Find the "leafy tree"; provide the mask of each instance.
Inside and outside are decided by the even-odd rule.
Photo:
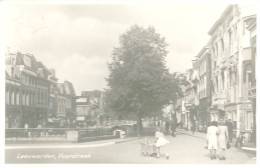
[[[119,116],[127,116],[134,117],[137,121],[138,133],[141,133],[142,127],[142,118],[149,116],[153,116],[160,112],[163,106],[175,100],[179,90],[173,74],[171,75],[165,65],[165,58],[168,54],[166,49],[167,45],[164,38],[160,34],[156,33],[154,27],[143,28],[136,25],[130,28],[126,33],[120,36],[119,43],[119,47],[114,48],[112,55],[112,61],[109,65],[110,74],[107,80],[110,87],[107,93],[107,104],[112,111]]]

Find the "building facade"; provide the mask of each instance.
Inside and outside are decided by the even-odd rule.
[[[208,121],[210,116],[209,114],[211,103],[211,56],[209,50],[210,49],[206,46],[201,49],[201,50],[196,57],[196,61],[195,59],[193,63],[193,68],[195,68],[198,74],[197,81],[198,79],[197,86],[197,95],[199,100],[198,107],[198,123],[200,127],[206,127]]]
[[[17,52],[19,53],[8,53],[6,60],[6,128],[22,128],[26,125],[30,126],[28,127],[46,126],[48,108],[49,102],[49,82],[47,79],[48,73],[49,73],[42,63],[36,60],[33,55],[28,54],[24,54]]]
[[[74,88],[72,83],[68,81],[64,81],[64,83],[58,83],[57,86],[58,91],[57,98],[57,110],[56,117],[59,119],[61,128],[62,127],[66,127],[71,126],[76,117],[76,104],[75,99],[76,101],[76,96]]]
[[[102,124],[104,112],[104,92],[100,91],[82,91],[81,96],[77,96],[76,103],[76,117],[78,122],[82,124],[81,125],[85,126],[100,125]]]
[[[255,132],[256,110],[256,92],[255,67],[256,45],[256,18],[255,11],[236,5],[229,5],[224,11],[220,17],[211,28],[208,33],[210,35],[210,39],[206,45],[200,51],[193,63],[192,69],[187,71],[186,76],[187,84],[183,88],[184,96],[178,99],[178,104],[182,104],[183,114],[183,120],[188,128],[190,124],[190,111],[187,107],[187,105],[193,104],[197,105],[197,98],[198,100],[198,121],[217,121],[220,119],[231,119],[233,122],[235,134],[237,137],[241,132],[245,133],[247,140],[254,139],[251,134]]]
[[[252,73],[252,77],[251,81],[249,85],[248,92],[249,97],[252,103],[253,115],[253,131],[252,138],[253,142],[256,142],[256,78],[255,74],[256,52],[256,15],[252,15],[246,18],[247,28],[250,32],[250,37],[251,53],[251,57]]]
[[[213,117],[212,119],[217,120],[220,118],[231,119],[234,123],[238,135],[240,131],[247,132],[252,130],[253,122],[253,110],[251,101],[249,99],[248,91],[252,78],[251,52],[252,48],[250,45],[250,37],[249,32],[246,28],[245,16],[243,15],[243,11],[238,5],[229,5],[210,30],[209,34],[211,38],[209,46],[212,57],[212,80],[214,88],[212,95],[212,105],[218,109],[222,109],[224,113],[219,113]]]
[[[190,129],[195,126],[195,125],[198,119],[197,116],[196,106],[197,107],[199,103],[198,90],[198,71],[193,69],[189,69],[183,74],[185,79],[184,80],[183,84],[181,84],[182,91],[183,93],[182,97],[179,97],[176,104],[177,105],[176,107],[179,111],[179,107],[182,114],[181,121],[182,119],[182,126],[187,129]]]
[[[6,119],[6,128],[23,128],[28,126],[29,128],[42,127],[49,127],[51,122],[53,124],[53,119],[57,119],[57,114],[61,114],[64,110],[66,120],[75,112],[75,92],[72,83],[66,81],[62,84],[64,91],[61,93],[58,87],[57,82],[58,80],[55,75],[55,71],[47,69],[41,62],[37,61],[33,55],[29,54],[23,54],[19,52],[15,53],[8,52],[6,56],[6,85],[5,89]],[[64,109],[59,105],[64,102]]]

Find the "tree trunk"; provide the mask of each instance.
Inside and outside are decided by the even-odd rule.
[[[141,116],[138,116],[137,121],[137,135],[140,136],[142,135],[143,131],[142,118]]]

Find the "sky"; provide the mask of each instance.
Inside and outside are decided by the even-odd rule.
[[[159,4],[95,4],[28,4],[17,4],[9,5],[5,17],[5,30],[4,37],[6,45],[13,51],[19,51],[23,53],[30,53],[34,55],[37,60],[41,61],[49,68],[54,68],[60,83],[67,79],[72,82],[77,93],[86,90],[101,90],[107,87],[107,83],[105,79],[109,73],[107,65],[111,58],[111,54],[114,47],[118,46],[119,36],[135,24],[145,27],[151,26],[155,27],[156,31],[166,38],[166,42],[169,44],[168,49],[169,53],[166,60],[167,66],[171,72],[183,72],[191,67],[192,60],[199,52],[209,39],[208,32],[211,27],[220,16],[227,5],[223,4],[165,4]]]

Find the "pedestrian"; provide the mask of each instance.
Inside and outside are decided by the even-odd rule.
[[[172,118],[170,122],[171,135],[174,137],[176,136],[175,131],[176,133],[177,124],[177,120],[175,112],[173,115],[172,113]]]
[[[233,135],[233,124],[231,119],[228,119],[226,123],[227,128],[228,128],[229,142],[232,143]]]
[[[165,122],[165,134],[168,135],[169,133],[170,124],[168,120]]]
[[[192,125],[191,129],[193,136],[195,134],[196,128],[196,121],[192,121]]]
[[[224,160],[226,159],[225,155],[225,151],[226,151],[229,137],[228,134],[228,129],[226,125],[225,124],[224,120],[220,120],[219,122],[218,131],[219,132],[218,139],[219,152],[219,158],[220,160]]]
[[[211,161],[212,159],[216,159],[216,153],[218,146],[218,130],[217,123],[216,121],[212,121],[207,129],[207,145],[208,149],[210,152],[210,157]]]
[[[165,137],[160,127],[157,127],[155,134],[155,152],[157,157],[160,157],[161,153],[161,147],[164,146],[170,142],[165,138]]]

